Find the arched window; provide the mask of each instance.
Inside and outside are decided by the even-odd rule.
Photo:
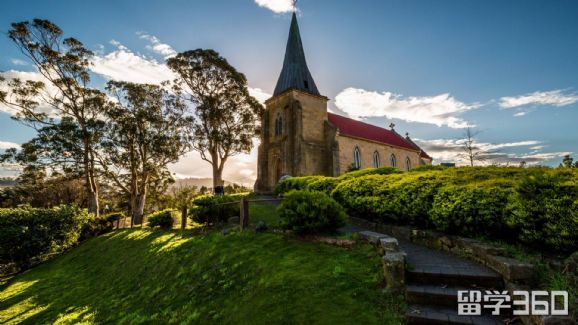
[[[275,136],[279,136],[283,134],[283,127],[282,118],[280,114],[278,113],[276,118],[275,121]]]
[[[394,154],[391,154],[390,161],[391,168],[392,167],[396,167],[396,158]]]
[[[380,157],[378,151],[375,151],[373,154],[373,167],[376,168],[380,167]]]
[[[359,149],[357,146],[354,148],[353,157],[353,161],[356,168],[361,168],[361,154]]]
[[[411,168],[411,161],[409,157],[406,157],[405,166],[407,171],[409,171]]]

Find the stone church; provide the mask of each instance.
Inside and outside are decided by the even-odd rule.
[[[392,124],[390,129],[386,129],[328,112],[327,107],[328,98],[320,94],[307,66],[295,12],[292,18],[283,66],[272,97],[265,102],[266,109],[262,117],[262,126],[260,134],[261,143],[258,149],[258,177],[254,187],[256,191],[270,191],[283,175],[299,176],[316,175],[337,176],[344,173],[351,166],[362,169],[372,167],[390,166],[405,170],[422,165],[430,165],[433,159],[407,136],[403,137],[395,131]]]

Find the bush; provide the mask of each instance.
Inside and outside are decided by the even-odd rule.
[[[402,172],[398,169],[394,167],[381,167],[377,168],[366,168],[364,169],[351,171],[344,174],[338,177],[342,180],[354,178],[363,176],[372,175],[387,175],[396,173],[400,173]]]
[[[567,174],[558,173],[551,175],[545,174],[529,175],[520,182],[516,189],[516,199],[514,203],[514,211],[509,221],[511,225],[519,229],[521,242],[535,246],[546,246],[558,250],[571,252],[578,249],[578,186],[575,181],[566,182]]]
[[[60,252],[76,244],[79,240],[84,227],[92,221],[93,217],[84,210],[73,206],[61,206],[50,209],[19,208],[15,209],[0,209],[0,263],[7,263],[14,262],[23,266],[28,266],[32,259],[50,253]]]
[[[323,192],[329,195],[333,190],[339,183],[341,181],[339,178],[331,177],[320,177],[310,181],[306,187],[307,190],[312,191],[316,191]]]
[[[347,217],[343,208],[334,200],[322,192],[298,191],[293,190],[287,193],[283,201],[277,209],[281,220],[280,224],[283,229],[291,230],[298,234],[308,234],[334,231],[339,227],[344,225]]]
[[[80,241],[82,241],[94,237],[98,236],[113,230],[114,228],[114,221],[108,217],[108,214],[103,216],[99,216],[98,218],[92,217],[90,219],[83,227],[81,232]]]
[[[225,222],[230,218],[239,216],[240,209],[239,204],[235,204],[231,202],[239,202],[242,196],[238,195],[226,195],[218,196],[208,195],[196,198],[193,202],[193,206],[191,210],[192,220],[198,223],[220,223]],[[224,203],[230,203],[228,204],[222,204]]]
[[[274,193],[278,195],[283,194],[292,190],[305,190],[309,184],[320,179],[324,178],[324,176],[303,176],[301,177],[292,177],[284,179],[275,186]]]
[[[348,177],[340,176],[331,194],[346,210],[349,215],[375,221],[437,229],[451,234],[469,236],[485,236],[563,252],[570,252],[578,249],[578,203],[578,172],[568,169],[556,169],[541,167],[522,168],[510,167],[479,167],[451,168],[423,167],[406,173],[374,174],[360,176],[354,172]],[[318,181],[334,184],[329,180]]]
[[[174,210],[170,209],[168,209],[164,210],[158,211],[148,216],[148,224],[150,228],[153,228],[158,227],[164,229],[172,229],[174,221],[172,214]]]
[[[437,230],[454,234],[459,234],[469,236],[488,236],[508,239],[508,233],[516,238],[516,235],[507,231],[506,220],[511,216],[508,207],[510,194],[512,196],[512,191],[508,189],[493,188],[471,188],[459,186],[443,187],[436,195],[430,213],[431,219]]]

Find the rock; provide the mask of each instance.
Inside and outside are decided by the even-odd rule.
[[[507,257],[500,256],[488,255],[485,259],[488,266],[494,270],[502,275],[506,280],[513,281],[521,281],[525,283],[529,282],[534,278],[535,274],[535,270],[534,265],[527,263],[521,262],[515,259]]]
[[[386,237],[380,239],[380,246],[384,253],[390,252],[394,252],[399,250],[399,244],[397,239],[392,237]]]
[[[359,232],[359,237],[375,245],[379,245],[380,243],[380,239],[389,237],[389,236],[379,233],[371,231],[361,231],[363,232]]]
[[[386,288],[396,291],[402,291],[405,287],[405,264],[406,254],[401,251],[396,252],[388,252],[384,255],[383,259],[383,263],[384,275],[386,284]]]

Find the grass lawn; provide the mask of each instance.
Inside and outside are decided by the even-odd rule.
[[[62,256],[19,275],[0,288],[0,323],[174,323],[187,323],[300,324],[399,324],[404,310],[403,299],[383,292],[380,286],[382,279],[381,260],[372,247],[360,246],[350,250],[286,238],[278,234],[234,233],[226,236],[216,233],[202,236],[182,235],[178,231],[122,230],[90,240]]]

